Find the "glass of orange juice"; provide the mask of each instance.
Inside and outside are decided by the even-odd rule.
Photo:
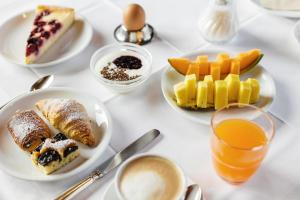
[[[274,129],[274,124],[270,116],[261,109],[251,105],[237,104],[229,104],[229,105],[215,112],[211,119],[211,125],[213,132],[211,139],[212,160],[215,168],[218,175],[226,181],[233,184],[238,184],[243,183],[249,179],[253,175],[260,165],[266,154],[270,143],[274,135],[275,127]]]

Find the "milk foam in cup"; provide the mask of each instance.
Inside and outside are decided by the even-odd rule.
[[[180,167],[177,166],[174,162],[167,158],[163,157],[159,155],[147,154],[142,154],[135,156],[128,160],[122,165],[118,171],[116,176],[115,183],[117,194],[120,200],[150,200],[154,199],[161,200],[175,200],[182,199],[186,186],[186,182],[184,174]]]

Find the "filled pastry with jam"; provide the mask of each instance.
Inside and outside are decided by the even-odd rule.
[[[70,139],[67,138],[64,134],[60,133],[57,133],[52,139],[48,138],[41,144],[32,152],[32,157],[31,157],[33,162],[42,172],[46,174],[50,174],[55,171],[61,168],[72,161],[79,156],[79,150],[78,146],[74,140]]]

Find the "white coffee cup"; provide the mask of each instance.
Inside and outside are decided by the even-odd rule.
[[[115,177],[115,190],[119,199],[122,200],[129,200],[128,198],[126,199],[125,196],[122,191],[121,184],[121,178],[123,174],[124,176],[124,170],[134,162],[132,161],[137,161],[138,159],[145,158],[149,158],[155,157],[159,159],[161,159],[167,162],[172,165],[172,170],[170,171],[176,171],[176,179],[178,178],[179,182],[178,183],[180,186],[176,193],[176,197],[173,199],[179,200],[183,200],[187,185],[185,176],[182,169],[173,161],[167,157],[156,154],[139,154],[135,156],[134,156],[123,163],[122,165],[118,170]],[[146,188],[151,188],[153,193],[153,187],[148,187],[149,185],[158,187],[161,182],[159,180],[158,176],[154,175],[156,172],[152,173],[148,173],[147,169],[145,172],[140,172],[138,176],[136,172],[131,172],[140,178],[131,178],[130,184],[128,184],[128,191],[134,187],[138,187],[142,188],[143,192],[140,194],[144,195],[148,192]],[[134,180],[140,180],[141,176],[143,176],[143,180],[147,179],[149,181],[143,181],[140,186],[140,184],[135,184]],[[162,185],[166,184],[167,180],[163,178],[164,179]],[[150,171],[155,171],[151,169]],[[171,181],[167,178],[169,182]],[[171,193],[173,193],[174,194],[173,190]],[[173,189],[173,185],[172,183],[172,187]],[[158,189],[161,187],[157,188]],[[136,195],[136,190],[135,193]]]

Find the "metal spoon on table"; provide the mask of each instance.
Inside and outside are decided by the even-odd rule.
[[[54,79],[54,75],[49,75],[45,76],[39,79],[31,86],[30,91],[30,92],[40,89],[44,89],[49,87],[53,81]],[[15,97],[13,98],[0,107],[0,110],[4,107],[10,102],[14,99],[17,97]]]
[[[188,186],[184,199],[185,200],[203,200],[203,194],[201,189],[199,185],[195,184]]]

